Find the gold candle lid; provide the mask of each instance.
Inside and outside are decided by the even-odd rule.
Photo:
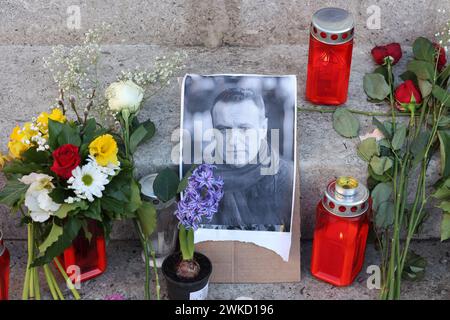
[[[331,213],[343,217],[353,217],[358,216],[366,212],[369,206],[368,204],[369,192],[365,186],[360,184],[356,178],[349,176],[340,176],[335,180],[331,181],[328,185],[322,200],[324,207]]]

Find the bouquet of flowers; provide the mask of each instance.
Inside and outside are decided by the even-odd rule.
[[[55,300],[63,297],[50,268],[50,264],[53,260],[63,277],[68,278],[57,257],[68,247],[82,229],[89,238],[88,220],[95,220],[108,232],[110,223],[114,217],[113,212],[109,209],[115,207],[116,194],[129,170],[129,164],[121,158],[116,138],[92,118],[88,118],[89,105],[86,109],[83,121],[72,121],[67,118],[64,98],[62,95],[59,101],[60,108],[53,108],[50,113],[44,112],[30,122],[25,123],[23,127],[16,126],[11,134],[8,144],[10,156],[2,169],[7,178],[6,186],[0,193],[0,202],[22,213],[22,222],[28,226],[28,259],[23,292],[23,299],[40,298],[38,267],[42,265],[51,294]],[[76,290],[72,287],[75,298],[80,298]],[[75,102],[73,96],[69,103],[74,106]]]
[[[406,71],[399,76],[403,83],[395,85],[393,67],[402,57],[402,51],[399,43],[375,47],[372,51],[372,55],[378,66],[373,73],[364,76],[364,89],[370,100],[376,102],[388,100],[391,110],[391,119],[382,122],[373,117],[373,122],[379,133],[362,141],[358,147],[358,155],[368,163],[369,182],[375,215],[374,224],[380,250],[382,254],[382,285],[381,298],[386,299],[400,299],[402,279],[418,279],[423,275],[426,264],[425,260],[410,250],[411,241],[427,216],[427,205],[433,195],[426,189],[429,184],[427,171],[433,154],[440,149],[441,163],[441,180],[436,183],[437,190],[433,197],[445,200],[449,198],[448,180],[450,176],[450,144],[449,123],[450,94],[449,90],[450,66],[446,66],[446,56],[444,48],[438,43],[434,43],[422,36],[413,42],[413,59],[408,62]],[[440,207],[445,211],[442,222],[442,241],[450,238],[449,209],[448,202],[444,201]],[[399,120],[401,115],[409,118],[407,122]]]
[[[149,298],[148,246],[146,239],[153,231],[156,221],[156,213],[152,204],[141,199],[140,186],[136,179],[133,155],[139,145],[150,139],[155,134],[155,125],[149,120],[139,123],[137,115],[146,97],[145,93],[153,87],[153,95],[169,83],[169,79],[181,66],[181,57],[178,53],[169,58],[158,58],[152,71],[135,70],[122,72],[117,81],[107,86],[104,96],[96,94],[104,89],[97,77],[100,48],[101,30],[89,30],[83,44],[69,49],[59,46],[54,48],[51,56],[45,60],[45,64],[51,71],[60,91],[58,102],[50,111],[42,113],[35,119],[13,129],[8,143],[9,155],[0,157],[7,183],[0,193],[0,202],[8,206],[12,212],[21,212],[23,222],[28,227],[28,259],[22,298],[40,298],[38,267],[43,267],[48,286],[54,299],[64,299],[51,270],[52,260],[68,283],[72,284],[60,262],[57,258],[72,242],[79,233],[83,233],[87,239],[91,237],[87,223],[94,221],[102,228],[107,239],[114,220],[133,219],[146,252],[146,284],[145,297]],[[79,294],[73,286],[69,285],[75,298],[79,300]],[[69,120],[69,112],[73,115],[76,120]],[[70,94],[68,101],[63,97]],[[95,116],[91,117],[92,110]]]

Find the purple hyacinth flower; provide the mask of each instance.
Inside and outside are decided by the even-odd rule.
[[[215,177],[213,171],[215,166],[207,164],[201,164],[192,173],[188,180],[188,184],[185,190],[184,195],[182,200],[178,202],[177,209],[174,213],[182,225],[187,229],[197,230],[204,216],[209,221],[212,219],[214,214],[217,213],[219,205],[224,193],[223,188],[224,183],[222,177]]]

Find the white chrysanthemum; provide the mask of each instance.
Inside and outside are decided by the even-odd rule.
[[[30,185],[25,195],[25,203],[30,213],[32,220],[36,222],[44,222],[49,219],[51,215],[60,208],[61,205],[53,201],[49,194],[53,190],[54,186],[51,181],[53,178],[45,174],[32,173],[19,179],[22,183]]]
[[[102,192],[105,188],[105,185],[109,183],[108,175],[99,170],[98,167],[91,162],[80,168],[79,166],[72,171],[72,177],[68,179],[69,188],[73,189],[78,198],[86,199],[90,202],[94,202],[94,196],[98,198],[102,198]]]
[[[91,155],[89,155],[89,157],[87,159],[88,163],[92,164],[94,166],[100,171],[105,174],[109,176],[115,176],[118,172],[120,169],[120,162],[119,162],[116,164],[109,162],[107,166],[103,166],[99,165],[95,158]]]

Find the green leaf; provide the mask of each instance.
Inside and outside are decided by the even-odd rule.
[[[429,130],[422,130],[415,140],[413,142],[411,145],[411,152],[413,156],[412,166],[414,167],[420,163],[423,159],[425,155],[426,146],[430,137],[430,133],[431,134]]]
[[[394,220],[394,206],[393,202],[389,201],[384,201],[386,202],[383,202],[379,205],[375,215],[375,223],[378,228],[386,228],[393,224]]]
[[[433,90],[432,91],[433,96],[437,99],[444,105],[449,108],[450,108],[450,92],[445,90],[438,86],[434,86]]]
[[[364,90],[368,97],[379,100],[384,100],[388,96],[390,92],[390,88],[383,75],[376,73],[372,73],[370,74],[365,74],[363,80],[363,84]]]
[[[154,231],[156,229],[157,221],[157,214],[156,210],[154,206],[151,202],[143,201],[141,207],[137,210],[137,214],[140,224],[140,225],[145,236],[145,237],[149,237]]]
[[[152,138],[154,135],[156,131],[156,128],[154,124],[151,120],[148,120],[142,123],[142,124],[145,128],[147,132],[147,133],[142,142],[144,142]]]
[[[29,148],[29,149],[25,151],[21,154],[21,158],[22,157],[24,162],[29,162],[38,164],[42,164],[49,163],[50,161],[50,155],[48,152],[44,151],[39,151],[38,152],[36,148]]]
[[[438,137],[440,142],[439,146],[440,150],[441,164],[441,174],[443,178],[446,178],[450,176],[450,135],[448,131],[440,130],[438,132]]]
[[[66,224],[63,227],[63,231],[60,237],[53,243],[48,247],[44,254],[40,256],[34,260],[31,266],[33,267],[40,266],[50,263],[54,258],[58,256],[67,248],[71,245],[73,240],[75,239],[79,232],[81,227],[81,221],[75,218],[72,218],[67,220]]]
[[[438,123],[438,128],[441,129],[445,129],[449,127],[450,125],[450,117],[448,116],[442,116]]]
[[[389,80],[389,75],[388,71],[387,66],[383,65],[382,66],[378,66],[374,71],[373,73],[381,74],[384,78],[387,84]]]
[[[423,278],[425,274],[425,269],[427,265],[427,263],[425,259],[414,252],[414,251],[410,250],[407,254],[405,261],[405,266],[402,274],[402,278],[407,280],[411,280],[415,281],[423,279]]]
[[[97,198],[85,209],[83,209],[82,214],[86,217],[94,220],[101,221],[102,221],[101,208],[101,200]]]
[[[375,174],[380,175],[382,175],[391,168],[392,168],[393,164],[393,160],[388,157],[383,157],[373,156],[370,162],[370,166],[371,166]]]
[[[444,241],[450,238],[450,213],[447,212],[443,214],[441,224],[441,241]]]
[[[51,150],[58,148],[58,138],[61,133],[63,129],[63,124],[57,121],[51,120],[53,119],[48,119],[48,132],[49,136],[48,140],[48,144]]]
[[[85,210],[87,207],[87,203],[84,201],[78,201],[80,202],[75,202],[71,204],[66,203],[62,204],[58,210],[54,213],[54,215],[61,219],[62,219],[66,218],[69,213],[73,211],[80,210]]]
[[[90,243],[92,239],[92,234],[89,230],[88,221],[86,220],[82,220],[82,226],[81,226],[83,233],[84,236],[88,241]]]
[[[388,175],[387,171],[386,173],[382,175],[378,175],[374,173],[372,168],[370,167],[372,166],[368,166],[368,172],[370,177],[375,180],[379,182],[388,182],[392,180],[392,178]]]
[[[387,123],[389,122],[381,123],[377,118],[373,117],[372,122],[383,134],[386,139],[390,139],[392,135],[392,127],[391,125],[388,129],[385,123]]]
[[[410,71],[414,72],[419,79],[428,80],[429,80],[433,79],[435,71],[434,66],[434,64],[429,62],[417,60],[413,60],[408,63],[407,68]]]
[[[134,213],[140,206],[141,208],[142,202],[140,192],[139,183],[135,181],[137,180],[131,179],[130,192],[131,190],[129,202],[125,204],[125,209],[129,214]]]
[[[57,241],[60,236],[61,236],[63,232],[63,228],[55,223],[53,223],[50,231],[46,238],[39,247],[39,251],[40,253],[44,253],[50,245]]]
[[[180,225],[179,230],[179,238],[180,250],[182,253],[183,259],[189,259],[190,256],[187,241],[187,231],[183,225]]]
[[[450,213],[450,201],[442,201],[437,207],[441,209],[445,212]]]
[[[27,190],[29,186],[22,183],[15,179],[13,180],[8,180],[4,188],[0,192],[0,203],[4,204],[10,208],[14,207],[23,200],[24,195]]]
[[[54,202],[58,203],[63,204],[65,199],[73,193],[61,187],[55,187],[49,194],[49,195],[52,199]]]
[[[399,76],[403,81],[409,80],[413,81],[416,86],[418,86],[418,79],[415,73],[407,70]]]
[[[179,183],[179,179],[175,172],[169,168],[166,168],[160,172],[155,179],[153,186],[155,194],[160,201],[166,202],[176,196],[178,188]]]
[[[404,143],[406,137],[407,129],[405,125],[403,124],[399,124],[401,125],[398,125],[394,134],[391,145],[394,150],[398,150],[401,149]]]
[[[444,184],[435,190],[435,191],[432,195],[433,197],[437,199],[442,200],[450,198],[450,189]]]
[[[393,189],[391,183],[383,182],[378,184],[377,184],[373,190],[372,191],[371,195],[373,203],[372,205],[374,210],[377,211],[380,204],[388,201],[391,197],[391,196]]]
[[[422,97],[424,98],[428,96],[429,96],[432,91],[433,86],[432,85],[428,80],[424,80],[420,79],[418,80],[418,84]]]
[[[7,163],[2,170],[4,173],[9,174],[18,174],[25,175],[29,174],[33,172],[39,173],[43,171],[43,166],[39,164],[34,163],[30,163],[24,164],[22,161],[18,160],[14,160],[12,161]]]
[[[141,125],[131,134],[130,141],[130,152],[133,153],[135,152],[138,146],[143,140],[147,134],[147,131],[143,125]]]
[[[435,55],[436,51],[431,41],[426,38],[422,37],[419,37],[414,41],[413,46],[413,53],[416,59],[426,61],[433,63],[434,63]]]
[[[333,114],[333,126],[337,133],[344,137],[349,138],[358,136],[359,126],[359,122],[357,118],[350,112],[346,109],[341,107],[337,109]]]
[[[180,193],[184,191],[188,183],[188,180],[190,176],[191,176],[193,171],[194,171],[197,166],[198,165],[193,164],[186,174],[185,174],[183,178],[179,183],[177,190],[177,193]]]
[[[187,229],[187,246],[190,258],[194,256],[194,231],[193,229],[189,229],[188,231]]]
[[[438,78],[438,82],[441,86],[442,85],[447,81],[450,76],[450,64],[448,64],[440,74]]]
[[[59,136],[58,137],[58,142],[59,146],[66,144],[71,144],[79,147],[81,144],[81,139],[78,131],[77,128],[72,127],[67,123],[63,125],[63,126]]]
[[[363,160],[367,162],[371,162],[370,161],[373,156],[379,156],[379,148],[376,142],[376,138],[371,137],[364,140],[358,145],[357,149],[357,153],[359,157]]]

